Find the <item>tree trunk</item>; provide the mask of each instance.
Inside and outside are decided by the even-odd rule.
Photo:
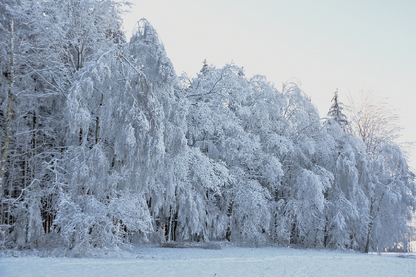
[[[370,240],[371,234],[373,223],[373,208],[374,206],[372,202],[370,209],[370,221],[368,225],[367,238],[365,249],[365,253],[367,253],[369,252]]]
[[[9,81],[7,105],[6,121],[4,133],[4,139],[3,144],[1,149],[0,172],[0,202],[3,198],[3,189],[4,183],[5,167],[8,160],[9,148],[11,133],[11,124],[13,116],[13,101],[14,97],[13,93],[14,75],[14,43],[13,39],[14,31],[13,19],[10,24],[10,68]]]
[[[95,144],[98,144],[99,140],[99,124],[100,120],[98,115],[99,113],[97,112],[96,120],[95,137]],[[99,107],[101,108],[102,107],[103,99],[103,95],[101,92],[101,99]]]

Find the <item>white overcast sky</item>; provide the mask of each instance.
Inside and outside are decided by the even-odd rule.
[[[347,95],[372,90],[381,97],[388,97],[388,102],[397,110],[403,128],[401,141],[416,141],[416,46],[416,0],[232,0],[130,0],[134,5],[124,19],[124,28],[129,39],[135,22],[145,17],[155,28],[163,41],[168,56],[171,60],[178,75],[184,72],[193,77],[200,70],[204,59],[210,64],[220,67],[232,61],[239,66],[244,66],[247,77],[257,74],[265,75],[280,90],[282,83],[294,77],[301,85],[302,90],[310,97],[319,110],[321,117],[326,116],[334,91],[338,88],[341,102],[347,103]],[[416,149],[410,153],[411,166],[416,169]]]

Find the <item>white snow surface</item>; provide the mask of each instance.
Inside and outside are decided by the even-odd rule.
[[[136,246],[129,250],[114,252],[94,258],[82,258],[48,257],[53,255],[46,252],[32,251],[34,252],[14,251],[0,252],[0,276],[199,276],[305,276],[416,276],[416,253],[363,254],[363,253],[322,250],[310,250],[286,248],[246,248],[227,246],[217,250],[213,249],[191,248],[165,248],[154,246]]]

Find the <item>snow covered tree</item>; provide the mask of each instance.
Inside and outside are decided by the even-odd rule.
[[[328,189],[325,193],[327,204],[325,213],[326,219],[324,247],[343,249],[348,248],[359,250],[363,249],[364,239],[364,235],[369,216],[368,204],[368,200],[364,192],[364,186],[368,180],[368,162],[364,144],[358,139],[347,133],[345,133],[341,126],[333,121],[326,121],[324,125],[334,141],[331,149],[331,154],[327,168],[333,173],[334,177],[333,181]]]
[[[49,41],[53,31],[46,28],[46,33],[43,29],[49,20],[41,12],[43,7],[41,3],[11,1],[2,7],[6,10],[2,23],[3,27],[6,21],[13,22],[14,27],[9,33],[16,42],[6,48],[5,59],[14,61],[12,67],[4,69],[1,77],[10,77],[10,82],[14,78],[10,91],[8,99],[12,101],[12,107],[13,115],[7,121],[4,142],[8,142],[6,138],[12,134],[9,141],[9,155],[6,174],[3,183],[7,183],[7,189],[3,186],[2,222],[7,223],[10,227],[8,231],[13,239],[9,241],[12,245],[16,241],[20,246],[33,245],[39,240],[42,228],[42,216],[40,211],[42,207],[42,199],[48,189],[48,176],[45,172],[43,164],[50,160],[51,155],[58,154],[59,150],[53,148],[57,146],[54,142],[58,136],[59,128],[56,120],[59,118],[59,114],[53,114],[53,110],[59,105],[62,95],[53,89],[53,81],[48,73],[54,65],[56,56],[51,53],[49,46],[45,41]],[[4,37],[8,35],[7,29],[1,28],[0,36]]]
[[[292,188],[293,193],[288,200],[286,208],[286,214],[292,221],[293,230],[292,231],[296,237],[296,243],[298,243],[305,247],[318,247],[322,245],[325,220],[324,215],[325,204],[324,193],[329,186],[329,182],[322,182],[318,176],[312,172],[304,169],[296,178],[296,180]]]
[[[319,219],[308,222],[302,222],[306,217],[302,215],[302,209],[297,209],[301,197],[304,197],[301,192],[311,189],[302,186],[308,186],[308,182],[302,182],[301,180],[311,179],[305,175],[299,176],[303,172],[311,172],[314,177],[310,180],[318,180],[315,187],[327,187],[326,182],[323,182],[325,176],[318,176],[324,172],[320,170],[321,166],[320,157],[325,157],[325,149],[318,146],[322,143],[325,143],[324,131],[320,125],[318,113],[305,94],[299,88],[295,83],[287,82],[283,87],[281,95],[283,101],[279,110],[281,115],[277,126],[281,126],[280,139],[280,150],[276,153],[280,160],[284,174],[281,179],[276,196],[275,226],[277,231],[276,236],[279,243],[285,245],[289,243],[315,245],[320,245],[323,237],[322,215],[318,215],[323,211],[320,208],[324,203],[323,197],[318,209],[319,213],[316,215]],[[310,199],[304,201],[314,201],[323,195],[323,191],[310,195]],[[311,229],[311,233],[308,235],[305,228]],[[308,236],[316,236],[316,241]]]
[[[96,56],[97,60],[84,64],[77,74],[78,80],[73,86],[67,99],[69,131],[67,144],[71,145],[66,154],[68,159],[62,166],[66,172],[60,184],[61,190],[55,227],[68,243],[79,248],[113,246],[129,240],[129,236],[138,233],[149,233],[152,229],[151,216],[147,202],[148,198],[147,194],[161,193],[173,190],[164,182],[170,172],[165,171],[164,157],[168,155],[164,139],[165,126],[169,118],[170,99],[172,92],[172,79],[166,80],[163,74],[175,75],[169,60],[164,55],[163,49],[156,40],[157,34],[149,34],[153,29],[146,21],[143,29],[135,34],[127,48],[121,53],[116,47],[101,50]],[[73,214],[74,209],[80,214],[68,221],[68,213]],[[152,205],[157,205],[156,196],[152,200]],[[164,59],[166,64],[160,66],[159,61]],[[158,70],[165,65],[165,71]],[[73,222],[80,222],[75,228]],[[153,58],[160,59],[153,62]]]
[[[340,124],[345,131],[346,124],[347,126],[348,124],[347,116],[343,113],[344,106],[343,108],[343,103],[340,102],[338,98],[338,89],[337,89],[334,94],[332,101],[333,102],[327,115],[334,120]]]
[[[365,247],[364,251],[367,252],[371,250],[383,249],[399,241],[404,241],[403,236],[408,232],[407,227],[407,222],[410,218],[409,209],[414,209],[414,185],[413,174],[409,169],[405,158],[400,148],[394,141],[397,137],[400,129],[397,123],[398,119],[397,116],[383,99],[377,99],[373,93],[370,91],[361,96],[360,102],[358,104],[351,99],[352,115],[351,130],[365,144],[369,170],[368,180],[363,184],[368,202],[369,216],[366,231]],[[394,216],[395,220],[390,217],[393,211],[400,211]],[[392,220],[389,224],[387,220]]]
[[[62,107],[68,94],[68,90],[74,80],[74,75],[68,59],[71,45],[68,39],[74,31],[93,30],[100,39],[93,42],[93,47],[100,48],[107,42],[106,35],[110,30],[114,30],[112,23],[118,22],[119,18],[111,16],[117,14],[118,10],[114,2],[106,1],[40,1],[9,1],[1,5],[2,12],[0,36],[5,39],[10,36],[9,28],[5,28],[13,19],[14,25],[14,48],[7,45],[2,53],[2,62],[1,89],[5,88],[6,81],[13,71],[14,82],[13,87],[14,101],[12,122],[9,130],[12,134],[9,146],[9,155],[6,174],[3,183],[7,182],[7,190],[3,185],[2,223],[7,223],[10,227],[7,232],[10,236],[9,242],[12,247],[17,242],[20,247],[33,246],[41,241],[44,233],[49,233],[55,213],[56,191],[52,179],[58,168],[57,161],[61,160],[65,146],[65,131],[67,127],[63,120]],[[83,19],[68,11],[78,4],[93,14]],[[14,70],[10,71],[8,66],[4,67],[3,61],[10,60],[14,55]],[[87,52],[92,56],[92,47],[87,48]],[[72,20],[78,20],[77,24],[71,25]],[[81,23],[91,19],[85,26]],[[100,26],[100,30],[92,28]]]
[[[407,224],[411,219],[416,206],[415,196],[416,190],[414,175],[410,170],[399,146],[391,142],[385,142],[379,146],[380,153],[370,165],[372,174],[369,184],[367,186],[367,192],[369,200],[369,213],[370,219],[368,223],[365,252],[372,250],[382,250],[393,246],[393,245],[406,242],[406,236],[410,231]]]
[[[385,99],[378,98],[373,91],[369,91],[361,94],[358,102],[350,99],[351,112],[350,113],[351,122],[350,127],[353,134],[362,139],[367,148],[367,153],[370,155],[377,155],[379,146],[385,142],[392,142],[399,137],[400,127],[398,123],[398,117],[390,105],[386,101]]]
[[[221,190],[223,199],[220,203],[221,218],[228,219],[225,223],[229,226],[226,237],[233,242],[261,245],[267,242],[270,231],[271,222],[270,211],[271,191],[273,191],[279,180],[280,164],[276,158],[263,152],[259,135],[250,132],[249,121],[254,122],[252,115],[256,109],[256,97],[262,98],[253,89],[250,83],[241,73],[242,69],[232,65],[227,65],[220,69],[205,64],[197,78],[190,80],[184,76],[184,97],[188,98],[191,104],[188,120],[188,144],[199,149],[214,161],[225,163],[232,178]],[[254,214],[261,214],[260,218]]]

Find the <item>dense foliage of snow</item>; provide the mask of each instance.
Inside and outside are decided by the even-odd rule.
[[[383,141],[377,136],[377,147],[368,148],[364,139],[350,132],[336,93],[327,119],[320,119],[315,107],[295,83],[285,83],[280,92],[262,76],[245,77],[243,69],[233,64],[218,68],[205,62],[201,70],[195,77],[177,76],[156,31],[146,19],[139,20],[129,43],[120,30],[123,2],[110,0],[34,1],[9,1],[0,2],[0,98],[2,102],[0,113],[1,162],[0,179],[0,248],[37,248],[49,244],[65,246],[69,255],[88,255],[95,249],[111,249],[130,243],[228,240],[239,245],[258,246],[270,245],[314,248],[351,249],[367,252],[395,248],[406,250],[412,231],[407,225],[416,206],[414,177],[400,148],[387,136]]]

